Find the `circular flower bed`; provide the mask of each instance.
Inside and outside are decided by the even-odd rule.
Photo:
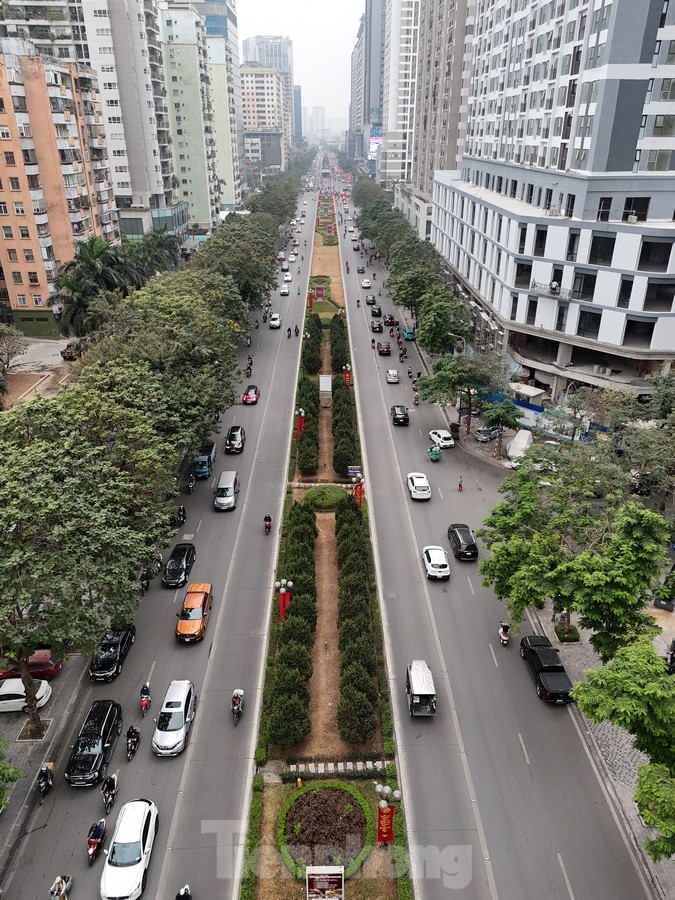
[[[372,811],[365,798],[353,786],[337,782],[314,782],[294,792],[281,809],[277,829],[277,839],[282,857],[290,872],[298,879],[304,881],[306,865],[345,865],[345,878],[351,877],[360,867],[371,851],[374,839],[374,820]]]

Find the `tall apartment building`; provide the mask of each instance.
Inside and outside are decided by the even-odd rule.
[[[354,147],[356,159],[364,160],[362,164],[369,174],[375,176],[382,140],[382,95],[384,32],[384,0],[366,0],[365,13],[360,26],[354,51],[352,55],[352,75],[350,117],[350,135],[347,146]]]
[[[174,172],[159,31],[157,0],[64,0],[53,0],[48,4],[28,5],[20,0],[5,0],[0,7],[0,35],[19,36],[34,42],[39,53],[88,63],[98,73],[102,107],[112,164],[111,171],[121,230],[131,238],[140,236],[153,228],[163,228],[182,237],[187,231],[188,204],[174,194]]]
[[[208,234],[218,226],[220,219],[219,185],[217,173],[213,102],[211,96],[205,23],[190,2],[171,1],[162,4],[161,29],[169,116],[173,143],[177,185],[176,190],[188,203],[191,230],[197,229]]]
[[[293,47],[291,38],[280,36],[258,35],[243,41],[244,64],[256,63],[264,67],[277,69],[280,73],[283,85],[283,132],[285,145],[284,154],[286,160],[290,159],[294,133],[294,105],[293,88],[294,84],[293,67]]]
[[[432,240],[449,263],[459,291],[475,305],[478,345],[508,353],[520,374],[558,399],[580,384],[619,387],[639,393],[650,392],[649,376],[669,372],[675,355],[675,137],[675,5],[658,0],[573,0],[543,3],[480,0],[476,5],[466,122],[466,140],[460,170],[435,172]]]
[[[296,145],[301,146],[303,142],[302,104],[302,89],[300,85],[294,85],[293,92],[293,104],[294,126],[294,136]]]
[[[270,68],[254,64],[241,65],[243,120],[244,118],[245,160],[248,168],[256,173],[259,179],[286,169],[287,161],[287,144],[285,137],[284,85],[280,72],[276,67]]]
[[[382,101],[382,143],[377,161],[377,178],[380,184],[391,190],[399,182],[410,182],[414,149],[415,95],[417,71],[418,28],[420,0],[386,0],[384,37]]]
[[[415,82],[415,112],[412,142],[412,165],[409,177],[401,180],[395,188],[395,204],[402,210],[421,239],[428,239],[431,233],[432,195],[435,170],[455,169],[459,167],[463,148],[468,89],[471,76],[471,49],[473,12],[475,4],[472,0],[455,0],[454,4],[439,0],[419,0],[418,64]]]
[[[354,48],[351,55],[350,74],[350,92],[349,119],[346,146],[347,157],[351,159],[358,160],[365,158],[363,124],[365,120],[364,106],[365,100],[365,47],[364,43],[365,35],[365,16],[361,16]]]
[[[97,236],[114,243],[120,239],[97,78],[91,67],[38,54],[33,44],[20,38],[1,38],[0,43],[0,293],[0,322],[15,325],[29,335],[54,336],[60,309],[51,302],[57,268],[75,255],[75,242]]]
[[[207,46],[214,108],[217,168],[220,185],[220,206],[221,216],[242,207],[244,180],[244,140],[240,69],[238,23],[235,0],[192,0],[192,4],[206,22]]]

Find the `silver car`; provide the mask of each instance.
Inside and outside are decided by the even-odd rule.
[[[394,369],[388,369],[385,376],[386,380],[386,383],[393,384],[398,384],[400,380],[398,370]]]
[[[152,740],[152,751],[159,756],[175,756],[179,754],[185,749],[190,728],[196,712],[197,700],[196,690],[193,683],[188,680],[175,680],[170,683],[163,701],[159,717],[155,719],[156,725]]]

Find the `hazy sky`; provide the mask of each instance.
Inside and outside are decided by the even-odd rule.
[[[293,43],[294,83],[302,87],[302,106],[325,106],[327,118],[347,120],[350,94],[350,58],[356,39],[360,18],[365,9],[365,0],[294,0],[283,2],[276,0],[237,0],[238,33],[240,41],[258,34],[289,36]]]

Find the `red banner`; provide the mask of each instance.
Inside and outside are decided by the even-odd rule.
[[[345,371],[344,374],[344,380],[348,390],[350,390],[351,380],[351,372],[349,371]]]
[[[357,506],[359,510],[362,508],[363,490],[363,482],[357,482],[354,486],[354,495]]]
[[[301,436],[305,421],[304,416],[298,415],[297,418],[297,440],[299,440]]]
[[[308,292],[308,305],[311,311],[312,309],[313,311],[314,296],[312,292]]]
[[[393,844],[394,837],[393,830],[393,820],[395,808],[391,803],[385,810],[378,807],[377,839],[380,844]]]

